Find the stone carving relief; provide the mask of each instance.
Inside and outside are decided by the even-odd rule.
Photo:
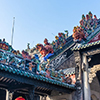
[[[58,56],[57,55],[57,59],[56,57],[55,59],[51,61],[49,66],[52,68],[56,68],[62,64],[60,63],[63,63],[67,58],[67,52],[64,52],[64,53]]]
[[[92,83],[93,78],[96,76],[96,72],[100,70],[100,64],[96,65],[94,65],[89,71],[89,83]]]

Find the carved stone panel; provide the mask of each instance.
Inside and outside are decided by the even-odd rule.
[[[82,77],[81,66],[82,66],[81,61],[81,56],[79,51],[74,51],[74,55],[76,64],[75,70],[76,80],[76,85],[75,98],[72,100],[82,100],[82,96],[83,98],[82,93],[82,83],[81,82],[82,80],[81,75]]]
[[[99,71],[100,71],[100,64],[96,65],[94,65],[91,69],[90,67],[89,74],[89,83],[92,83],[94,77],[96,77],[96,72]]]
[[[76,65],[75,71],[76,75],[76,80],[81,80],[81,56],[79,51],[74,51],[74,54]]]
[[[67,57],[67,52],[64,52],[64,53],[58,56],[53,60],[50,62],[50,67],[53,68],[57,69],[62,63],[66,61]]]

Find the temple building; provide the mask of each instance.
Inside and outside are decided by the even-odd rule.
[[[82,17],[83,18],[79,21],[80,25],[73,28],[73,34],[69,37],[67,29],[64,34],[63,32],[58,33],[58,36],[55,36],[55,40],[50,43],[49,42],[47,38],[44,39],[44,44],[37,44],[36,47],[30,48],[30,44],[28,42],[27,48],[21,52],[19,50],[15,50],[12,46],[7,43],[5,39],[0,39],[0,100],[100,100],[100,60],[99,62],[100,56],[100,19],[98,19],[95,14],[94,16],[90,11],[86,16],[83,13]]]

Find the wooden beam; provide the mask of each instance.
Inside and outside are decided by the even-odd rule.
[[[1,76],[12,79],[17,80],[15,81],[20,82],[25,84],[32,85],[36,87],[40,87],[47,88],[51,90],[55,90],[67,93],[70,93],[74,91],[75,90],[67,88],[60,86],[59,86],[49,83],[42,81],[30,78],[23,76],[11,73],[3,71],[4,70],[1,71],[0,69],[0,76]]]
[[[20,84],[18,85],[9,86],[9,90],[14,91],[25,89],[27,89],[32,86],[28,85],[29,84]]]

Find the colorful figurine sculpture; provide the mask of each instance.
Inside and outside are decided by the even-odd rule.
[[[44,42],[45,46],[43,46],[47,49],[48,53],[53,53],[54,52],[52,46],[51,47],[50,43],[47,42],[49,41],[45,38]]]
[[[53,51],[54,52],[51,46],[50,45],[46,45],[45,47],[41,44],[37,44],[36,47],[37,49],[40,53],[42,55],[41,58],[42,61],[47,61],[48,58],[53,55]]]
[[[50,45],[50,42],[49,44],[47,38],[44,39],[44,44],[46,45]]]
[[[94,28],[98,28],[97,27],[98,21],[97,23],[98,20],[95,14],[93,19],[94,23]]]
[[[54,51],[51,45],[46,45],[45,47],[48,52],[48,53],[52,53],[53,55]]]
[[[30,49],[30,43],[27,44],[27,49]]]
[[[49,67],[46,71],[47,75],[46,73],[46,77],[51,79],[50,73],[50,69]]]
[[[70,77],[72,80],[72,84],[75,84],[76,83],[75,74],[71,74],[73,75],[70,75]]]
[[[31,60],[31,56],[25,51],[23,49],[22,53],[22,57],[25,59],[26,58],[30,60]]]
[[[18,69],[19,68],[21,67],[21,61],[18,61],[16,65]]]
[[[89,19],[93,20],[92,19],[92,15],[93,16],[90,10],[88,14],[89,15]]]
[[[85,28],[84,23],[85,22],[81,19],[79,23],[80,23],[80,28],[81,26],[84,30]]]
[[[60,77],[60,81],[62,82],[66,81],[64,79],[64,73],[62,69],[58,71]]]
[[[11,52],[15,55],[17,55],[17,52],[14,50]]]
[[[63,33],[61,33],[63,45],[66,44],[65,34]]]
[[[7,44],[2,42],[0,44],[0,48],[7,51],[9,49],[8,46],[9,45],[5,45]]]
[[[14,55],[10,55],[9,60],[9,65],[16,66],[15,60],[15,56]]]
[[[54,80],[55,80],[59,81],[58,74],[58,72],[56,70],[55,73]]]
[[[39,71],[36,73],[45,77],[46,77],[47,74],[46,71],[45,71],[43,66],[41,64],[39,67]]]
[[[94,32],[94,30],[97,26],[97,19],[95,15],[94,14],[94,18],[93,19],[93,15],[90,10],[89,12],[86,16],[86,18],[83,13],[82,18],[82,20],[80,20],[80,28],[81,26],[84,30],[84,33],[87,34],[88,32],[88,36],[91,32]]]
[[[24,59],[28,57],[26,57],[26,53],[23,49],[22,54],[22,56]]]
[[[2,49],[8,51],[9,49],[8,45],[9,45],[6,41],[5,43],[5,38],[2,40],[0,40],[0,49]]]
[[[95,26],[94,28],[94,23],[93,16],[91,12],[89,12],[88,16],[89,14],[90,24],[92,32],[94,32]]]
[[[74,32],[72,36],[74,39],[73,38],[74,42],[82,41],[81,40],[79,32]]]
[[[55,40],[56,38],[55,43],[56,49],[59,49],[59,43],[60,45],[59,38],[58,36],[55,36]]]
[[[73,35],[71,36],[75,39],[73,39],[74,41],[79,43],[83,40],[86,40],[86,38],[88,35],[83,29],[82,27],[76,26],[78,27],[74,27],[73,31]]]
[[[2,41],[0,38],[0,49],[2,49],[6,51],[10,51],[10,53],[13,49],[12,46],[8,44],[5,40],[5,37]]]
[[[53,68],[52,67],[50,75],[53,80],[55,76],[55,69]]]
[[[21,69],[25,70],[25,60],[22,60],[20,66]]]
[[[33,72],[36,72],[36,67],[35,69],[36,66],[32,64],[34,63],[30,62],[29,65],[29,70]]]
[[[56,45],[55,41],[52,41],[52,47],[55,52],[56,50]]]
[[[69,38],[68,37],[68,33],[69,35],[68,30],[65,30],[66,34],[65,35],[65,39]]]
[[[63,33],[58,33],[59,39],[60,44],[59,42],[59,45],[61,49],[62,47],[66,42],[65,34]]]
[[[8,51],[11,52],[13,49],[11,45],[9,45],[9,47]]]
[[[80,38],[84,40],[86,40],[86,35],[85,37],[84,30],[80,27],[77,29],[80,34]]]
[[[88,30],[92,30],[92,33],[94,31],[92,25],[91,27],[92,23],[91,25],[92,21],[91,23],[91,17],[89,17],[88,13],[86,16],[86,29]]]
[[[7,57],[6,57],[4,52],[0,51],[0,63],[4,63],[4,65],[7,61]]]
[[[59,40],[59,48],[62,48],[63,44],[63,40],[62,35],[63,34],[59,33],[58,34],[59,38],[58,36]]]
[[[65,82],[63,74],[61,74],[61,82]]]
[[[19,50],[16,51],[18,56],[22,56]]]
[[[66,78],[65,81],[66,83],[71,84],[72,82],[72,78],[71,80],[70,76]]]
[[[82,19],[84,22],[85,18],[84,14],[82,14],[82,15]]]
[[[86,28],[89,29],[90,29],[90,21],[88,13],[86,16]]]
[[[83,13],[82,17],[83,23],[83,27],[86,27],[86,19]]]

